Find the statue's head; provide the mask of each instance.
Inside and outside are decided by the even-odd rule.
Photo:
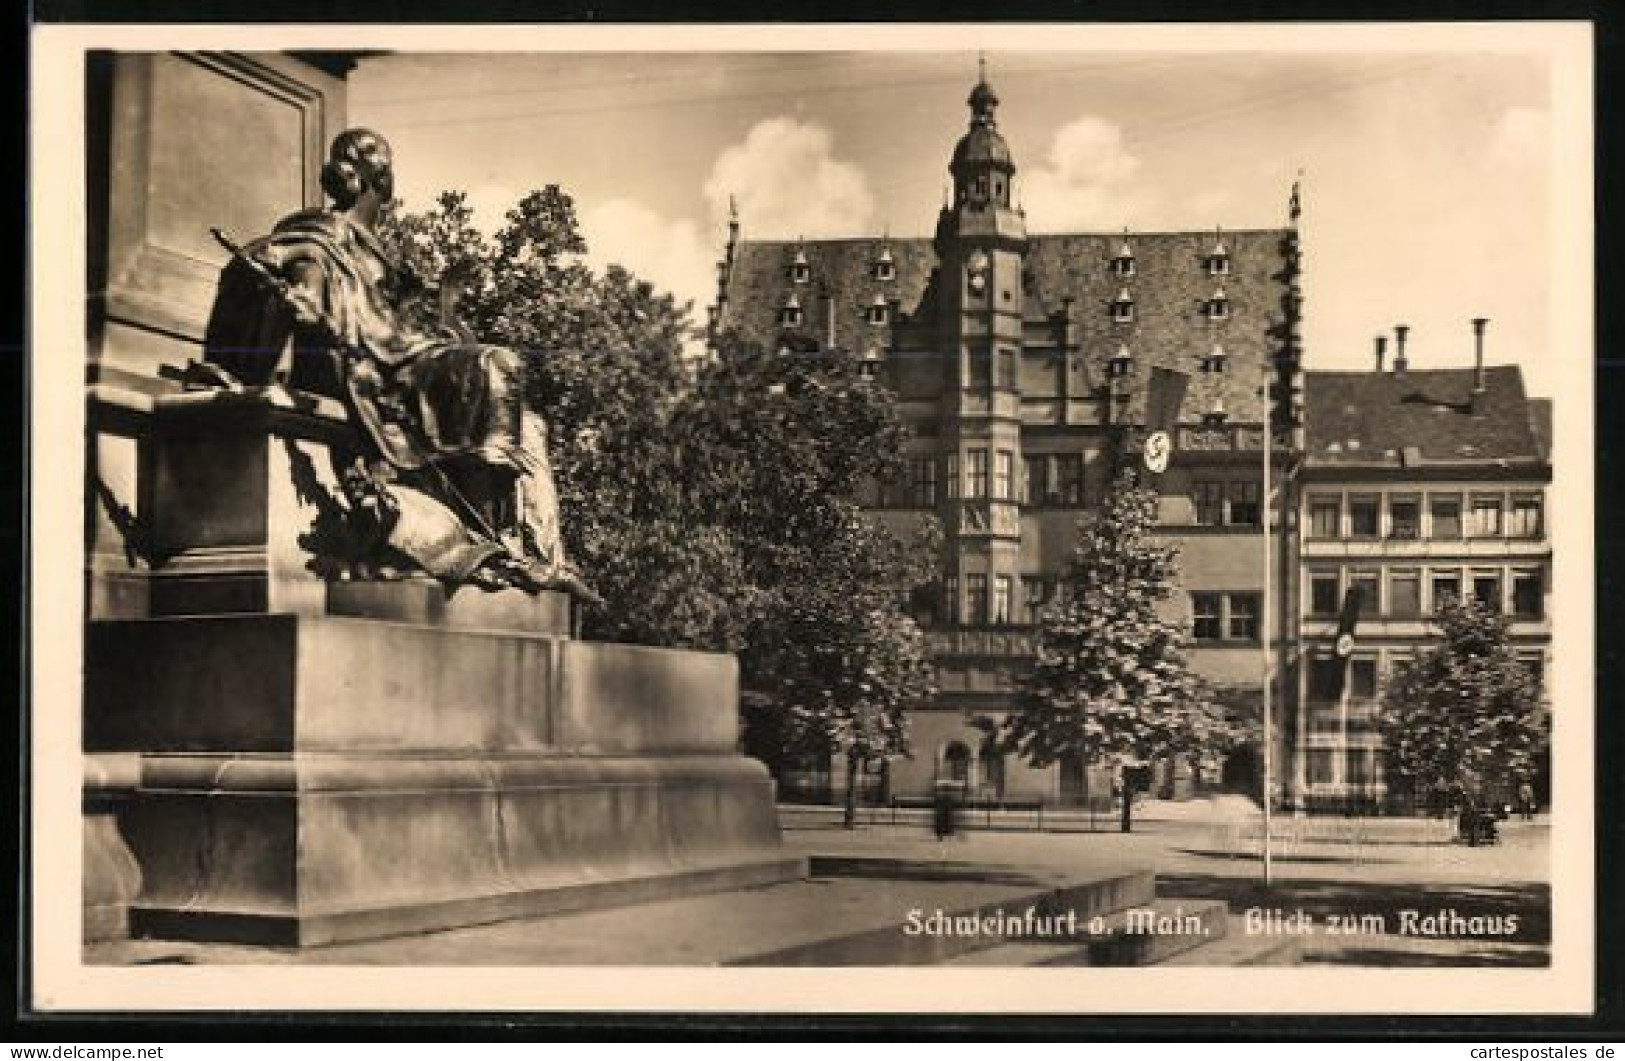
[[[340,208],[348,208],[367,190],[373,190],[385,203],[394,196],[391,150],[387,141],[380,135],[369,130],[357,128],[344,131],[335,138],[331,146],[328,160],[321,171],[321,183],[324,190]]]

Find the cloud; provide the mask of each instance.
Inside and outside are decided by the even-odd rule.
[[[1121,128],[1097,116],[1083,116],[1058,129],[1042,161],[1018,179],[1019,197],[1034,231],[1131,226],[1149,221],[1153,197],[1145,187],[1135,182],[1141,163],[1124,142]]]
[[[741,142],[723,149],[702,188],[716,218],[725,218],[730,195],[736,198],[743,225],[756,236],[785,238],[801,236],[812,238],[860,234],[870,228],[875,205],[865,174],[858,168],[835,157],[830,131],[783,116],[759,121]]]
[[[720,253],[720,234],[708,244],[692,220],[666,218],[635,199],[617,198],[591,206],[577,201],[578,226],[589,247],[584,261],[600,273],[609,264],[618,264],[681,301],[693,300],[703,320],[703,307],[715,298],[715,263]],[[513,209],[525,193],[513,185],[493,182],[473,185],[465,192],[468,205],[474,210],[473,225],[487,236],[492,236],[504,225],[507,212]],[[416,194],[406,200],[407,210],[422,212],[434,206],[429,194]]]
[[[657,288],[675,295],[679,301],[694,301],[696,321],[704,322],[704,307],[715,299],[715,264],[721,250],[705,241],[692,219],[668,219],[636,200],[618,198],[593,206],[582,213],[579,225],[589,247],[585,259],[596,271],[617,263]]]

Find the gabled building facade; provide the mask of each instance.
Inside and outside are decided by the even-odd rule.
[[[1517,366],[1486,367],[1483,352],[1484,320],[1474,321],[1476,362],[1473,368],[1415,370],[1408,365],[1405,326],[1396,329],[1396,359],[1385,366],[1386,336],[1377,339],[1376,364],[1370,372],[1307,372],[1307,445],[1299,478],[1301,594],[1295,643],[1302,661],[1292,764],[1293,786],[1310,808],[1409,808],[1414,802],[1402,779],[1386,777],[1374,715],[1382,688],[1398,667],[1438,642],[1436,615],[1445,599],[1469,594],[1509,617],[1515,647],[1542,691],[1550,664],[1550,602],[1552,559],[1546,497],[1551,480],[1549,403],[1528,398]],[[1355,587],[1362,601],[1352,640],[1340,654],[1336,643],[1343,603]]]
[[[1097,508],[1124,442],[1145,425],[1152,369],[1170,370],[1186,382],[1172,417],[1173,459],[1160,479],[1162,532],[1182,549],[1183,600],[1195,636],[1194,665],[1242,711],[1256,714],[1262,683],[1264,556],[1260,536],[1265,388],[1274,368],[1289,262],[1296,261],[1296,230],[1035,234],[1015,195],[1018,166],[996,123],[997,96],[984,79],[969,94],[969,126],[949,157],[952,190],[930,237],[775,241],[740,239],[736,223],[725,254],[711,328],[770,349],[842,348],[857,353],[895,394],[912,429],[904,479],[882,485],[872,505],[875,519],[904,521],[926,511],[939,517],[947,536],[935,606],[922,613],[939,671],[941,695],[911,719],[914,758],[890,764],[885,787],[895,794],[923,794],[940,777],[954,777],[982,796],[1075,802],[1110,795],[1109,779],[1072,762],[1037,771],[992,753],[975,721],[1000,718],[1011,709],[1017,678],[1032,656],[1032,629],[1075,548],[1077,523]]]

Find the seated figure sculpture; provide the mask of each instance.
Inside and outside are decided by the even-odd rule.
[[[522,361],[510,350],[477,342],[453,319],[425,329],[412,322],[400,303],[407,278],[374,230],[381,211],[393,196],[394,176],[389,144],[375,132],[355,128],[336,136],[320,178],[331,205],[290,214],[269,234],[238,249],[217,232],[234,254],[223,273],[205,338],[205,359],[192,380],[212,387],[278,386],[342,400],[358,430],[355,452],[335,452],[335,473],[349,501],[348,522],[367,526],[381,559],[366,573],[387,577],[401,566],[415,566],[450,587],[561,589],[592,599],[565,557],[543,421],[524,405]]]

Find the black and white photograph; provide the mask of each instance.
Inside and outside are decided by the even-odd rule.
[[[1382,24],[36,27],[33,45],[32,617],[31,764],[33,1006],[41,1011],[310,1009],[975,1013],[1589,1013],[1594,992],[1591,27],[1535,22]]]

